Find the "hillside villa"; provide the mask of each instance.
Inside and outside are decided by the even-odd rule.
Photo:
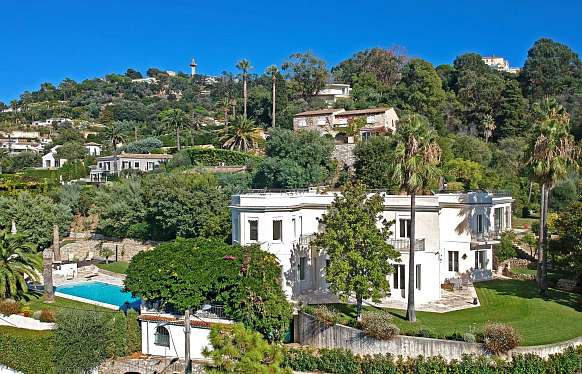
[[[366,118],[366,125],[358,131],[360,136],[365,139],[373,134],[382,133],[392,133],[396,131],[396,125],[398,121],[398,116],[393,108],[374,108],[358,110],[332,109],[334,108],[302,112],[295,115],[293,119],[293,129],[296,131],[305,129],[318,131],[321,134],[328,134],[335,138],[337,144],[354,143],[353,137],[347,135],[348,122],[353,119],[358,118]]]
[[[97,158],[97,165],[91,166],[89,181],[98,183],[106,181],[108,175],[125,170],[135,170],[143,172],[148,172],[155,169],[172,158],[172,155],[162,154],[140,154],[122,153],[117,156],[117,163],[113,155]]]
[[[417,196],[415,260],[416,264],[416,300],[418,304],[438,301],[442,294],[441,285],[446,282],[490,280],[492,273],[493,245],[499,243],[500,232],[511,228],[512,197],[508,194],[477,191],[464,193],[434,193],[430,195]],[[318,295],[324,295],[328,290],[325,274],[326,264],[329,259],[324,250],[319,251],[309,245],[315,234],[322,231],[321,218],[333,202],[337,192],[320,192],[315,188],[302,190],[279,192],[264,191],[243,193],[232,196],[231,203],[232,242],[242,245],[259,244],[264,250],[276,255],[282,266],[285,292],[290,300],[317,300]],[[390,277],[391,292],[385,300],[402,304],[407,298],[410,224],[410,197],[405,195],[390,195],[382,192],[384,199],[384,211],[381,217],[392,223],[390,243],[400,252],[400,262],[394,264],[395,271]]]
[[[67,159],[61,158],[57,158],[57,151],[60,145],[58,145],[52,148],[51,148],[49,152],[42,157],[42,168],[48,169],[52,169],[59,168],[67,162]],[[92,156],[97,156],[101,155],[102,147],[99,143],[90,142],[83,145],[87,149],[87,153]]]

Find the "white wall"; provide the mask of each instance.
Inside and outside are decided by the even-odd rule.
[[[184,326],[168,324],[164,326],[169,331],[170,337],[170,347],[159,346],[154,344],[156,328],[161,322],[141,321],[142,333],[142,353],[152,355],[171,357],[185,358],[185,341]],[[190,351],[191,359],[204,359],[202,352],[203,348],[210,345],[208,338],[210,333],[210,329],[191,327]]]

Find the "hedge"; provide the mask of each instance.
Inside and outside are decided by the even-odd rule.
[[[188,148],[187,151],[191,161],[192,165],[199,166],[240,166],[255,162],[262,160],[262,157],[244,152],[221,149],[204,148],[198,147]]]
[[[53,359],[53,333],[51,332],[26,330],[8,327],[0,327],[0,364],[27,374],[36,374],[55,373],[55,369]]]
[[[466,355],[460,360],[453,360],[448,362],[441,357],[398,358],[389,354],[383,355],[382,354],[361,356],[355,355],[350,351],[345,349],[322,349],[318,351],[306,348],[286,348],[283,366],[296,371],[317,371],[335,374],[350,374],[354,373],[369,374],[388,374],[455,373],[462,374],[467,373],[500,374],[505,373],[526,374],[537,373],[568,374],[578,372],[582,367],[582,346],[575,349],[570,348],[560,354],[552,355],[546,360],[531,354],[514,356],[513,361],[506,361],[494,356],[474,356]]]

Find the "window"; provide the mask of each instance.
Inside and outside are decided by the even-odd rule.
[[[478,214],[477,217],[477,232],[478,234],[482,234],[484,231],[484,229],[483,214]]]
[[[146,170],[153,170],[154,168],[154,162],[147,162],[147,166]]]
[[[280,241],[282,240],[282,220],[274,220],[273,223],[273,240]]]
[[[129,169],[131,164],[129,161],[123,161],[122,164],[122,170]]]
[[[495,208],[494,213],[494,225],[495,231],[501,231],[503,228],[503,215],[504,217],[503,210],[505,210],[501,207],[502,208]]]
[[[139,169],[140,165],[140,163],[138,162],[134,162],[134,168]]]
[[[297,236],[297,235],[296,219],[292,218],[293,234],[293,239],[295,240]]]
[[[159,346],[170,347],[170,339],[169,332],[166,328],[162,326],[158,326],[156,329],[155,333],[155,337],[154,344]]]
[[[416,264],[415,269],[415,285],[417,290],[421,290],[421,264]]]
[[[249,220],[249,239],[252,241],[257,241],[258,239],[258,221],[256,220]]]
[[[405,287],[405,265],[394,265],[395,271],[394,270],[393,281],[393,289],[404,289]]]
[[[298,264],[299,270],[299,280],[303,281],[304,280],[305,280],[306,271],[307,261],[307,257],[300,257],[299,266]]]
[[[486,252],[485,250],[481,250],[479,251],[475,251],[475,268],[478,269],[485,269],[486,267],[487,261],[486,256]]]
[[[411,219],[400,219],[399,222],[399,237],[402,238],[410,238],[411,223]]]
[[[452,271],[457,272],[459,271],[459,252],[457,251],[448,251],[448,271]]]

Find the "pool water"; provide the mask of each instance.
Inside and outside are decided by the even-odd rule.
[[[140,299],[132,296],[130,292],[124,292],[122,287],[105,283],[93,281],[88,282],[76,283],[67,285],[57,286],[56,291],[64,294],[112,305],[122,308],[126,303],[129,303],[133,307],[139,307]]]

